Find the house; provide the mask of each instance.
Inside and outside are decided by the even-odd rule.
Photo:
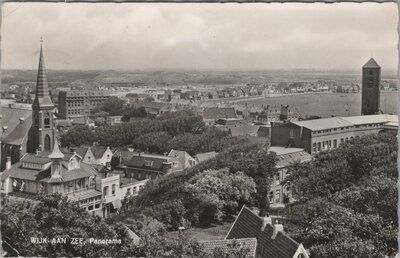
[[[296,164],[311,161],[313,157],[303,149],[299,148],[288,148],[272,146],[269,148],[269,152],[274,153],[277,158],[277,162],[276,166],[277,170],[271,181],[269,197],[270,203],[270,208],[279,208],[283,207],[287,204],[291,203],[295,201],[292,196],[291,186],[290,182],[285,182],[286,177],[288,176],[288,169]]]
[[[91,118],[84,116],[80,116],[74,117],[70,116],[70,118],[72,121],[72,125],[82,125],[91,127],[95,127],[95,123]]]
[[[244,238],[240,239],[219,240],[205,241],[199,242],[202,244],[204,252],[212,256],[217,249],[222,252],[227,254],[232,248],[235,244],[242,250],[248,250],[247,256],[243,257],[244,258],[255,258],[256,256],[257,240],[256,238]]]
[[[72,150],[79,154],[83,159],[83,162],[87,164],[98,165],[107,166],[108,163],[110,163],[113,155],[113,153],[109,147],[101,146],[93,145],[95,146],[82,146],[77,148],[73,148]]]
[[[222,118],[229,119],[238,119],[234,108],[230,107],[207,107],[203,109],[203,121],[208,125],[213,125],[217,120]]]
[[[106,124],[111,126],[116,124],[120,124],[122,122],[121,118],[123,117],[121,116],[107,116],[106,119]]]
[[[42,151],[35,154],[28,153],[23,156],[20,161],[12,165],[10,163],[6,165],[6,170],[1,174],[2,186],[2,193],[9,196],[27,196],[27,198],[39,195],[41,193],[49,194],[56,193],[60,193],[65,195],[70,199],[77,202],[91,214],[101,215],[102,203],[101,193],[95,189],[95,182],[96,170],[92,167],[82,162],[82,158],[77,153],[64,153],[59,150],[58,142],[55,142],[52,152]]]
[[[265,258],[310,258],[304,246],[293,239],[283,231],[283,225],[277,223],[273,224],[271,217],[260,217],[244,205],[235,220],[225,238],[227,240],[237,239],[238,242],[242,239],[256,238],[257,242],[256,249],[256,257]]]
[[[172,149],[171,150],[168,155],[168,157],[171,157],[176,158],[176,163],[177,161],[179,165],[179,169],[184,169],[195,166],[196,164],[196,160],[185,151],[181,151]]]
[[[214,158],[218,155],[218,153],[214,151],[211,152],[201,153],[196,154],[194,157],[196,161],[196,163],[200,163],[207,160]]]
[[[150,154],[140,153],[131,157],[125,164],[126,168],[126,177],[133,178],[138,180],[149,179],[154,179],[160,176],[182,170],[181,166],[180,166],[175,157],[171,157],[162,155]]]

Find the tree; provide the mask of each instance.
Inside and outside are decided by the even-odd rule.
[[[125,101],[115,96],[111,96],[111,97],[104,101],[102,104],[98,109],[99,111],[103,111],[108,113],[113,116],[116,115],[123,115],[123,114],[125,107]],[[96,113],[97,109],[94,111],[92,112]]]
[[[70,202],[67,197],[57,194],[47,196],[41,196],[37,202],[33,203],[28,201],[20,202],[6,202],[1,212],[2,223],[1,228],[6,248],[11,256],[47,256],[50,254],[55,257],[68,256],[98,257],[101,256],[131,256],[134,254],[130,251],[132,243],[122,225],[118,224],[111,226],[107,224],[99,217],[92,217],[87,212],[80,208],[78,204]],[[74,244],[71,239],[77,237],[82,238],[86,241],[91,238],[100,239],[121,239],[121,244],[99,245],[88,242],[81,244]],[[49,243],[35,244],[31,238],[49,239]],[[66,239],[66,243],[52,243],[51,239]]]
[[[289,223],[292,236],[310,248],[313,257],[371,257],[392,256],[399,252],[396,239],[398,226],[397,209],[398,198],[397,193],[397,150],[396,135],[392,133],[383,133],[359,138],[340,145],[338,149],[318,154],[313,161],[303,164],[299,164],[291,168],[289,179],[292,183],[295,197],[298,201],[288,213]]]
[[[132,143],[134,148],[147,152],[153,153],[157,153],[162,154],[170,150],[170,147],[169,142],[172,138],[168,133],[164,132],[154,132],[150,133],[144,134],[134,139]]]
[[[79,146],[85,144],[91,144],[97,140],[97,139],[96,135],[92,129],[87,126],[79,125],[77,125],[72,128],[65,133],[61,135],[60,139],[61,143],[62,146],[66,147],[75,146]]]
[[[122,117],[122,121],[127,122],[131,121],[130,120],[130,118],[135,117],[143,118],[147,117],[147,113],[145,108],[143,107],[136,108],[132,107],[126,107],[124,111],[124,113]]]

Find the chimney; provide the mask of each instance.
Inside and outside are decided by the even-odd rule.
[[[12,108],[12,103],[9,103],[9,108]]]
[[[264,217],[262,217],[263,222],[262,220],[261,232],[263,232],[267,224],[273,225],[272,224],[272,218],[268,216]]]
[[[282,224],[278,224],[278,221],[277,223],[273,225],[273,234],[271,238],[274,239],[275,239],[278,233],[279,232],[283,232],[283,226]]]
[[[5,170],[7,170],[11,168],[11,158],[12,157],[8,156],[6,158],[6,165]]]
[[[24,121],[24,118],[22,117],[19,118],[20,123],[21,125]]]

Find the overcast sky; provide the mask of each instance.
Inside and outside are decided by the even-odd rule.
[[[129,70],[153,68],[158,69],[258,69],[359,69],[372,55],[384,69],[397,69],[397,7],[395,3],[377,4],[373,3],[301,4],[130,4],[96,4],[4,3],[2,9],[1,40],[2,68],[36,69],[38,61],[39,38],[44,37],[45,60],[47,69],[122,69]]]

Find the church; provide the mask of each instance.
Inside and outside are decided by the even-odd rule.
[[[39,62],[36,86],[35,98],[31,109],[19,107],[13,107],[11,104],[7,107],[3,107],[1,111],[2,116],[1,120],[2,124],[1,157],[1,166],[0,170],[4,171],[8,158],[12,164],[17,162],[27,153],[35,153],[38,151],[51,151],[55,140],[54,115],[55,107],[51,99],[46,75],[42,44],[40,48]]]

